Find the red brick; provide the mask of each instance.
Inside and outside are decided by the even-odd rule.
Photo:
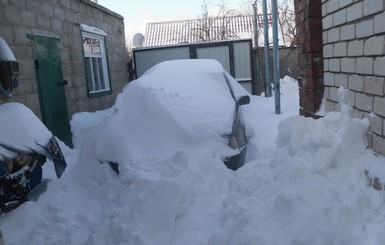
[[[321,0],[294,0],[296,16],[296,23],[297,33],[296,37],[298,44],[297,48],[298,52],[299,76],[298,81],[299,85],[300,107],[299,114],[308,117],[319,118],[315,114],[321,103],[324,91],[323,74],[323,59],[322,52],[323,48],[322,39],[322,5]]]
[[[295,23],[298,24],[303,22],[304,21],[302,17],[301,19],[301,13],[303,12],[298,12],[300,13],[296,13],[295,16]]]
[[[305,59],[305,62],[307,65],[312,64],[323,64],[323,57],[322,53],[307,53],[303,55]]]
[[[323,50],[323,47],[322,40],[309,40],[311,41],[307,41],[305,45],[306,51],[311,52],[319,52]]]
[[[301,108],[306,111],[308,112],[315,113],[318,111],[321,104],[321,101],[305,100],[304,99],[303,103],[299,103],[301,104]]]
[[[302,77],[301,86],[305,89],[322,89],[324,88],[323,79],[319,78],[307,77],[303,78]]]
[[[297,23],[300,23],[305,21],[305,19],[306,19],[304,10],[301,11],[296,14],[297,20],[296,18]]]
[[[314,29],[320,32],[322,32],[322,19],[319,14],[319,16],[317,17],[312,17],[307,19],[305,23],[306,23],[306,30],[314,30]]]
[[[308,41],[305,42],[300,44],[299,49],[300,47],[300,53],[307,53],[311,50],[308,50],[307,46],[310,46],[306,43],[310,42]]]
[[[297,39],[297,44],[300,45],[304,44],[307,40],[305,33],[300,33],[302,34],[296,35]]]
[[[299,113],[301,116],[310,117],[315,118],[313,119],[318,119],[322,117],[323,116],[315,115],[314,113],[306,111],[301,108],[300,107]]]
[[[299,35],[305,32],[306,30],[306,26],[305,22],[300,22],[296,24],[296,34]]]
[[[306,101],[302,99],[300,99],[299,103],[299,107],[302,108],[306,108]]]
[[[317,101],[317,102],[322,101],[323,95],[323,91],[325,90],[321,89],[311,89],[306,91],[306,97],[308,100]]]
[[[307,0],[308,6],[320,6],[321,8],[322,4],[321,0]]]
[[[302,83],[303,77],[300,75],[298,78],[298,83],[300,92],[300,94],[302,89],[303,91],[302,87],[303,89]]]
[[[322,9],[321,4],[310,4],[307,9],[308,9],[308,15],[309,17],[320,16],[322,15]],[[313,0],[312,2],[317,2]]]
[[[312,29],[308,30],[305,31],[305,35],[308,41],[309,40],[319,40],[322,44],[322,38],[323,38],[322,36],[323,32],[319,30],[322,30],[322,26],[316,29]]]
[[[323,89],[321,93],[321,89],[314,89],[306,91],[307,97],[307,101],[310,101],[312,105],[317,105],[322,101],[323,93]]]
[[[296,14],[303,10],[307,5],[306,1],[307,2],[308,1],[302,0],[295,0],[294,3],[294,9]]]
[[[309,64],[311,65],[307,65],[304,69],[305,69],[305,77],[310,78],[308,77],[315,78],[323,77],[323,65],[319,64]]]

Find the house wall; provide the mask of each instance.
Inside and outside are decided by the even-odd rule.
[[[0,36],[5,40],[12,50],[20,65],[19,87],[13,91],[13,97],[9,98],[0,93],[0,103],[19,102],[24,104],[34,111],[37,116],[41,117],[31,39],[26,38],[28,34],[52,36],[60,38],[60,43],[63,77],[69,83],[65,88],[66,98],[70,118],[75,112],[86,111],[93,111],[110,107],[114,102],[117,95],[128,81],[127,61],[128,57],[125,41],[123,17],[88,0],[4,0],[0,2]],[[87,92],[80,28],[80,23],[96,27],[107,33],[106,45],[112,89],[112,94],[89,98]]]
[[[316,114],[320,107],[322,100],[324,91],[323,70],[323,61],[322,52],[323,48],[322,39],[322,15],[321,0],[294,0],[296,19],[296,32],[298,57],[299,75],[298,79],[299,85],[300,106],[299,113],[304,116],[318,118]]]
[[[323,30],[323,39],[324,75],[325,93],[324,97],[326,100],[325,107],[326,111],[338,111],[340,108],[338,103],[339,99],[338,90],[341,86],[348,89],[348,94],[346,100],[354,109],[355,116],[362,118],[368,118],[370,122],[370,131],[368,134],[368,146],[385,156],[385,35],[385,1],[381,0],[322,0]]]

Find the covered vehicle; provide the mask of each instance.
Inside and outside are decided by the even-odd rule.
[[[241,105],[248,104],[250,100],[248,92],[232,77],[224,69],[218,61],[206,59],[194,59],[192,60],[176,60],[159,63],[137,79],[128,84],[118,96],[111,116],[96,126],[83,143],[81,153],[90,156],[91,152],[95,152],[95,160],[105,163],[120,163],[154,157],[169,157],[178,152],[182,152],[190,157],[208,155],[221,158],[228,168],[236,170],[244,164],[247,147],[247,138],[242,114]],[[125,142],[118,145],[114,142]]]
[[[0,105],[0,131],[1,135],[0,140],[0,213],[10,211],[26,201],[31,190],[41,183],[42,177],[42,166],[46,161],[47,158],[53,161],[57,177],[60,178],[64,171],[67,165],[59,145],[54,136],[34,114],[31,110],[22,104],[18,103],[8,103]]]

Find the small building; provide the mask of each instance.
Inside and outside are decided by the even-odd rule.
[[[253,15],[232,15],[230,16],[224,16],[174,21],[147,23],[145,35],[138,35],[139,40],[134,40],[135,49],[133,49],[134,59],[135,75],[138,77],[154,65],[162,61],[174,59],[188,59],[205,58],[218,60],[226,70],[252,94],[257,94],[256,74],[254,59],[253,46],[255,46],[254,33],[255,20]],[[258,40],[258,46],[264,45],[264,36],[261,35],[263,27],[263,15],[257,15],[258,29],[260,33]],[[285,42],[280,23],[279,24],[279,34],[280,46],[285,46]],[[268,29],[270,29],[270,36],[272,36],[272,15],[268,13]]]
[[[214,59],[218,61],[228,73],[232,75],[242,86],[251,93],[255,94],[255,87],[254,68],[252,56],[252,39],[245,39],[243,40],[221,41],[212,42],[196,43],[165,46],[142,48],[133,49],[134,64],[135,70],[135,76],[139,77],[152,67],[161,62],[169,60],[188,59]]]
[[[128,71],[127,67],[128,53],[126,48],[123,17],[89,0],[53,0],[35,1],[22,0],[18,1],[0,1],[0,36],[8,45],[12,51],[19,65],[18,87],[13,89],[12,94],[5,95],[0,92],[0,104],[10,102],[20,102],[31,109],[53,133],[69,145],[71,145],[71,137],[69,119],[76,112],[101,110],[110,107],[114,102],[117,95],[128,81]]]
[[[352,106],[354,116],[368,119],[370,123],[369,132],[367,136],[369,147],[385,156],[385,24],[385,1],[361,0],[317,0],[311,1],[295,0],[296,23],[298,43],[298,51],[300,71],[300,115],[318,117],[315,114],[324,99],[326,112],[340,110],[340,102]],[[340,86],[348,90],[345,101],[340,101],[339,90]]]

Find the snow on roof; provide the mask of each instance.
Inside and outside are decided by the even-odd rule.
[[[102,30],[95,27],[90,26],[83,24],[81,24],[80,27],[82,31],[84,31],[95,34],[105,36],[107,36],[107,33]]]
[[[1,60],[6,61],[16,61],[16,59],[13,53],[5,41],[5,40],[0,37],[0,62]]]
[[[163,22],[147,23],[146,28],[144,44],[144,47],[162,46],[166,45],[190,43],[195,43],[207,41],[228,40],[234,40],[254,37],[254,19],[253,15],[246,15],[244,16],[228,16],[220,18],[196,19]],[[258,14],[258,27],[261,31],[263,28],[263,16]],[[269,14],[268,19],[269,30],[272,34],[271,25],[271,14]],[[259,41],[259,45],[263,44],[263,35],[260,35]],[[279,40],[283,41],[282,32],[280,32]]]

